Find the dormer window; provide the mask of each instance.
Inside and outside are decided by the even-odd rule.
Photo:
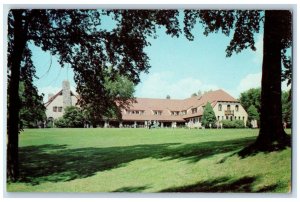
[[[192,108],[191,112],[192,110],[192,114],[198,113],[197,112],[197,108]]]
[[[171,115],[174,116],[178,116],[179,115],[179,111],[171,111]]]
[[[131,115],[135,114],[140,115],[144,114],[144,110],[127,110],[126,113],[130,115]]]
[[[162,111],[160,110],[153,110],[153,114],[156,115],[162,115]]]

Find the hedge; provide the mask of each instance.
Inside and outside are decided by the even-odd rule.
[[[245,128],[244,122],[241,120],[231,120],[233,121],[229,120],[224,120],[222,121],[223,125],[223,128]]]

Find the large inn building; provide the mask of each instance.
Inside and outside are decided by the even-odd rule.
[[[151,123],[161,127],[170,127],[187,126],[193,128],[201,128],[201,119],[206,103],[209,102],[214,110],[217,120],[217,124],[224,120],[243,120],[245,125],[248,118],[247,113],[238,100],[234,98],[223,90],[214,90],[206,93],[200,96],[191,97],[186,99],[166,99],[144,98],[136,98],[136,102],[131,104],[128,109],[122,109],[122,121],[117,121],[113,120],[109,121],[103,121],[102,127],[146,127]],[[55,119],[62,116],[66,106],[75,106],[77,102],[78,98],[74,93],[70,91],[70,85],[68,81],[64,81],[62,90],[55,94],[49,94],[48,100],[45,104],[46,108],[46,114],[48,119]]]

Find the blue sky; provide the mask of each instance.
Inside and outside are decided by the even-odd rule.
[[[175,99],[181,99],[189,97],[193,92],[221,89],[225,90],[233,96],[238,98],[241,92],[253,87],[259,87],[261,78],[262,50],[263,33],[255,34],[257,51],[245,50],[241,53],[235,54],[228,58],[226,56],[225,50],[231,38],[219,33],[215,34],[211,34],[207,37],[203,36],[200,24],[194,31],[195,37],[194,41],[189,41],[182,35],[178,38],[173,38],[165,34],[163,29],[158,30],[158,39],[149,39],[152,45],[145,50],[149,57],[151,67],[148,74],[141,74],[141,83],[136,86],[135,97],[164,98],[168,95]],[[37,76],[42,77],[34,82],[38,87],[40,92],[44,93],[46,98],[48,93],[54,93],[60,90],[62,81],[67,79],[70,80],[72,89],[75,90],[76,85],[73,79],[73,74],[72,69],[67,67],[61,68],[57,61],[57,57],[53,56],[37,47],[30,45],[33,52],[33,61],[37,70]],[[49,68],[52,59],[52,64],[50,70]]]

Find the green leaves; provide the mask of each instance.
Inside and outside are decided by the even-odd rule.
[[[208,101],[207,104],[205,106],[202,117],[201,122],[203,126],[208,127],[210,123],[213,126],[214,125],[216,121],[216,117],[212,107],[210,103]]]
[[[255,45],[254,37],[254,33],[258,33],[260,29],[260,23],[262,20],[261,14],[262,12],[258,10],[184,10],[184,31],[185,35],[188,40],[193,40],[194,38],[192,31],[197,21],[203,26],[204,30],[203,34],[206,36],[211,33],[216,33],[220,31],[225,35],[229,36],[232,30],[234,32],[233,37],[230,42],[226,50],[226,56],[229,57],[231,56],[233,52],[238,53],[245,49],[250,48],[254,51],[256,50]]]
[[[290,91],[288,92],[282,92],[282,115],[283,121],[287,123],[289,125],[291,124],[292,120],[292,100],[290,99],[291,97],[291,93]]]
[[[45,107],[43,104],[43,95],[39,95],[37,87],[33,85],[33,79],[36,78],[35,72],[35,68],[31,60],[31,52],[27,46],[23,54],[24,58],[21,64],[21,69],[19,89],[20,105],[20,114],[19,112],[20,120],[20,129],[30,127],[37,127],[37,123],[46,120]]]
[[[239,100],[240,100],[241,104],[248,113],[248,111],[250,106],[253,105],[259,113],[260,109],[261,103],[261,89],[259,88],[252,88],[246,91],[241,93]]]
[[[255,120],[259,120],[259,114],[255,106],[253,105],[252,105],[248,108],[247,113],[248,111],[248,117],[249,121]]]

